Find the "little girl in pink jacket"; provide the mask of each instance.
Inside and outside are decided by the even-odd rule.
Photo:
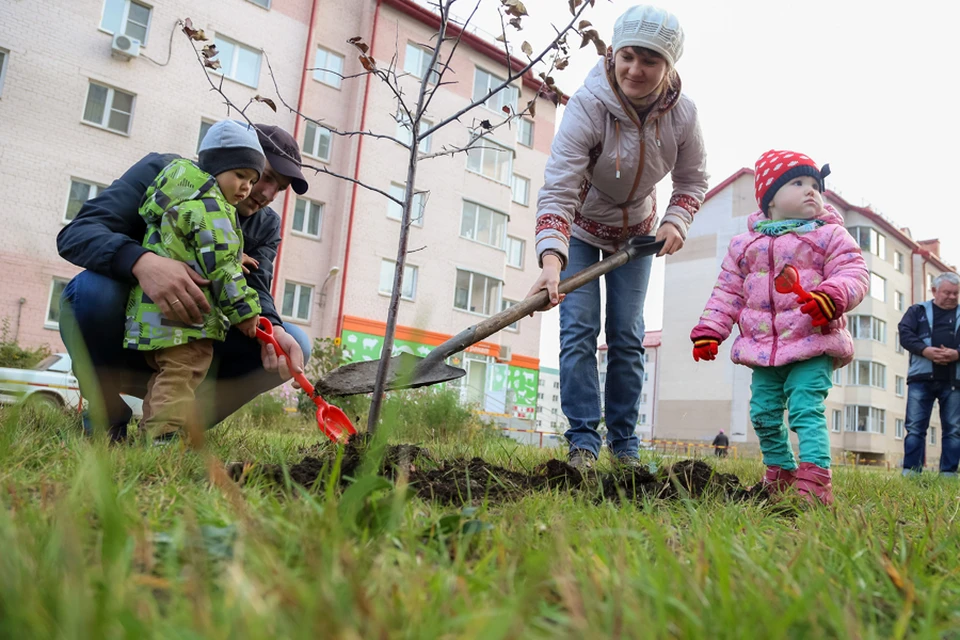
[[[736,323],[740,330],[731,350],[732,361],[753,368],[750,414],[767,468],[763,483],[772,494],[794,485],[809,500],[832,504],[829,438],[824,403],[832,384],[832,371],[851,362],[855,349],[843,315],[861,302],[869,288],[869,273],[857,242],[845,229],[839,212],[823,202],[823,180],[830,171],[826,164],[821,171],[809,157],[795,152],[771,150],[761,156],[756,165],[755,187],[759,210],[748,218],[748,231],[733,238],[714,289],[697,326],[691,332],[694,359],[712,360]],[[787,264],[797,268],[800,284],[810,295],[809,299],[777,292],[774,280]],[[789,412],[789,425],[799,438],[800,464],[794,458],[783,419],[784,408]]]

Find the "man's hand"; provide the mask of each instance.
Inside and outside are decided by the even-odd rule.
[[[244,253],[243,252],[241,262],[241,268],[244,275],[248,275],[251,270],[255,270],[259,268],[259,262],[255,259]]]
[[[562,265],[560,258],[550,252],[542,257],[543,267],[541,274],[528,293],[527,297],[532,296],[545,289],[548,293],[549,299],[547,305],[538,311],[546,311],[556,306],[565,299],[565,294],[558,294],[558,287],[560,280],[561,265]],[[533,317],[533,312],[529,317]]]
[[[671,255],[680,250],[684,244],[683,238],[678,228],[673,224],[669,222],[664,222],[659,228],[656,235],[656,240],[665,242],[657,256]]]
[[[281,326],[274,325],[274,336],[283,351],[287,354],[287,358],[278,355],[272,344],[261,344],[261,357],[264,369],[268,371],[276,371],[284,382],[292,377],[292,372],[303,373],[303,354],[299,344],[293,337],[285,332]],[[294,381],[294,386],[299,388],[298,384]]]
[[[260,317],[261,316],[257,315],[240,322],[236,326],[236,328],[247,337],[252,339],[256,339],[256,332]]]
[[[930,360],[935,364],[940,365],[947,365],[960,360],[960,354],[957,350],[948,348],[943,346],[939,347],[928,347],[924,349],[921,355]]]
[[[171,320],[176,320],[190,324],[199,324],[203,322],[203,314],[210,313],[211,307],[199,286],[209,285],[209,281],[203,278],[184,263],[147,252],[137,260],[133,266],[132,271],[146,295],[157,304],[164,316]]]

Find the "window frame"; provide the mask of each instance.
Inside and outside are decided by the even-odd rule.
[[[221,47],[217,45],[218,53],[215,59],[219,61],[221,65],[220,69],[211,70],[211,72],[237,83],[254,89],[258,88],[260,76],[262,71],[263,63],[263,55],[261,51],[232,38],[221,33],[214,34],[214,45],[217,41],[226,42],[234,46],[231,68],[234,75],[228,75],[224,69],[224,61],[221,57]],[[250,84],[243,80],[238,79],[235,75],[237,63],[238,62],[241,49],[245,49],[250,52],[256,54],[257,58],[257,67],[255,76],[256,80],[255,84]]]
[[[848,315],[848,327],[853,338],[857,340],[870,340],[878,342],[882,344],[886,344],[887,334],[887,325],[886,321],[873,315],[861,314]],[[862,335],[861,326],[861,318],[869,318],[869,331],[867,336]],[[879,332],[881,338],[876,337]]]
[[[504,311],[520,302],[520,301],[507,298],[501,294],[500,312]],[[520,333],[520,328],[519,326],[520,320],[518,320],[504,328],[505,331],[510,331],[516,333]]]
[[[56,321],[50,320],[50,315],[53,308],[54,293],[58,284],[61,284],[60,294],[62,295],[63,289],[71,279],[58,276],[53,276],[50,283],[44,320],[43,327],[50,330],[59,330],[60,315],[61,311],[59,304],[59,296],[57,299],[57,315],[58,317]]]
[[[862,251],[869,253],[885,261],[886,259],[886,236],[873,227],[867,226],[857,226],[850,228],[850,231]],[[869,246],[864,247],[864,235],[866,235],[866,239]]]
[[[405,113],[399,110],[396,116],[397,127],[396,138],[405,143],[408,148],[412,142],[412,126]],[[418,152],[424,154],[430,154],[432,146],[432,134],[421,139],[418,148]],[[426,117],[420,119],[418,130],[429,129],[433,126],[434,122]]]
[[[895,375],[895,395],[898,397],[904,397],[906,394],[906,381],[905,377],[899,375]]]
[[[502,303],[504,281],[494,276],[479,272],[466,268],[456,267],[455,289],[453,307],[455,310],[474,315],[484,317],[489,317],[496,314],[501,307]],[[487,310],[487,304],[483,304],[486,311],[475,311],[471,309],[471,301],[474,288],[474,276],[494,281],[497,285],[494,299]],[[470,276],[469,282],[467,288],[467,297],[464,308],[457,306],[457,293],[460,271]],[[489,286],[485,286],[484,290],[486,298],[486,292],[490,291]]]
[[[844,417],[844,428],[846,432],[863,433],[868,433],[880,435],[885,435],[885,410],[877,407],[866,405],[851,404],[845,406]],[[861,414],[861,409],[866,409],[865,429],[861,430],[857,428]],[[879,423],[879,430],[875,427]],[[853,419],[851,426],[851,415]],[[874,419],[879,417],[879,421]]]
[[[129,137],[132,128],[137,99],[137,94],[126,91],[88,77],[88,88],[84,102],[81,117],[81,121],[83,124],[120,135]],[[115,96],[117,92],[131,96],[131,104],[129,112],[124,112],[117,109],[118,113],[125,113],[128,117],[128,126],[126,131],[116,130],[103,122],[109,123],[111,114],[114,110],[113,106]],[[90,100],[90,94],[91,90],[94,85],[103,88],[107,90],[107,97],[104,106],[103,115],[100,123],[85,119],[88,104]]]
[[[431,51],[413,42],[407,41],[404,56],[403,71],[422,82],[426,78],[429,86],[437,84],[439,77],[439,73],[436,68],[432,69],[424,69],[424,65],[428,63],[432,55]],[[408,64],[411,50],[416,51],[419,59],[419,63],[416,70],[408,69]],[[440,64],[439,58],[436,65]]]
[[[466,240],[489,247],[504,251],[505,249],[507,234],[507,228],[509,221],[509,215],[471,200],[462,199],[461,218],[459,228],[459,237]],[[491,214],[490,223],[490,234],[492,234],[494,226],[493,215],[503,216],[501,227],[502,231],[499,245],[485,242],[477,238],[482,210],[485,210]],[[475,218],[473,228],[474,237],[463,235],[465,213],[467,205],[471,205],[477,208],[474,214]]]
[[[887,280],[878,274],[870,270],[870,285],[868,294],[872,299],[885,303],[886,301],[886,288]],[[882,297],[877,297],[874,293],[874,277],[882,283]]]
[[[195,152],[195,157],[199,157],[199,152],[202,141],[208,131],[216,122],[216,121],[206,117],[202,117],[198,134],[197,146]],[[204,125],[206,125],[206,132],[204,129]]]
[[[470,147],[466,152],[466,171],[478,175],[498,183],[512,188],[513,164],[515,153],[514,149],[487,136],[480,138],[479,146]],[[507,159],[506,168],[498,167],[500,173],[506,176],[506,180],[501,180],[499,176],[495,177],[483,173],[485,154],[495,153],[497,158],[504,154]],[[479,153],[479,169],[470,166],[475,153]],[[501,152],[486,145],[488,143],[501,149]]]
[[[484,108],[497,114],[504,115],[502,107],[506,105],[510,106],[512,110],[511,115],[515,113],[520,99],[521,92],[519,88],[510,84],[489,98],[480,105]],[[502,84],[507,80],[480,66],[475,66],[471,97],[471,103],[479,99],[477,88],[478,84],[478,74],[483,73],[495,82],[488,81],[486,85],[486,89],[482,92],[484,95],[492,89],[492,84]],[[504,97],[508,95],[512,95],[516,97],[512,103],[504,103]],[[497,101],[495,107],[488,104],[492,99]]]
[[[895,418],[895,429],[894,438],[897,440],[903,440],[905,436],[905,420],[902,418]]]
[[[526,240],[517,236],[513,236],[508,233],[504,242],[504,249],[506,256],[506,266],[516,269],[523,270],[524,266],[524,261],[526,257]],[[510,261],[511,257],[511,241],[519,244],[520,248],[519,264],[515,264]]]
[[[314,57],[314,69],[312,75],[314,80],[326,86],[333,88],[337,90],[341,90],[342,86],[346,57],[342,54],[317,44]],[[328,62],[331,55],[340,62],[340,67],[338,71],[329,68]],[[318,58],[321,51],[325,54],[326,58],[322,68]],[[329,77],[332,73],[336,83],[329,82],[324,78]]]
[[[886,388],[886,382],[887,364],[873,360],[861,359],[855,359],[847,366],[848,370],[846,384],[849,386],[858,386],[875,388],[885,390]],[[868,379],[866,383],[861,380],[860,371],[861,362],[868,365]],[[881,384],[876,384],[875,378],[880,378]]]
[[[894,249],[894,267],[897,272],[901,273],[905,273],[905,257],[903,253]]]
[[[0,60],[0,98],[2,98],[5,79],[6,71],[9,64],[10,56],[10,52],[7,48],[0,47],[0,56],[2,56],[2,60]]]
[[[426,192],[422,191],[415,191],[413,197],[411,216],[410,223],[414,226],[423,228],[423,219],[425,215],[426,197]],[[388,200],[387,205],[387,211],[386,215],[388,219],[402,222],[402,207],[394,202]],[[395,182],[391,182],[388,188],[388,193],[392,196],[403,199],[406,195],[406,185]],[[419,216],[415,216],[418,199],[419,201]],[[392,215],[392,213],[395,209],[399,211],[399,216]],[[400,194],[396,194],[396,190],[401,190]]]
[[[520,117],[518,120],[517,135],[517,142],[518,144],[528,148],[533,148],[534,145],[535,125],[534,121],[524,117]],[[529,142],[530,143],[524,142],[525,136],[522,135],[522,131],[525,127],[528,132]]]
[[[513,173],[511,181],[511,202],[527,207],[529,206],[530,198],[530,194],[531,180],[517,173]],[[517,191],[516,186],[518,180],[524,181],[526,183],[523,200],[518,200],[516,196]]]
[[[895,291],[894,303],[896,311],[904,311],[905,303],[905,297],[902,291]]]
[[[830,431],[833,433],[841,433],[843,429],[844,417],[844,413],[842,410],[834,409],[833,408],[831,416],[831,422]]]
[[[153,17],[154,5],[146,3],[141,0],[123,0],[124,7],[121,14],[119,27],[122,34],[130,38],[139,42],[142,48],[146,48],[152,24]],[[147,9],[149,12],[146,25],[135,24],[144,27],[144,37],[142,41],[126,32],[129,21],[130,5],[134,3]],[[101,11],[101,17],[98,29],[99,31],[115,36],[117,31],[104,26],[104,20],[106,16],[106,10],[109,0],[103,0]]]
[[[406,262],[404,266],[404,274],[401,295],[401,300],[415,302],[419,279],[419,265],[417,265]],[[392,295],[392,283],[396,273],[396,267],[397,261],[387,258],[381,258],[380,275],[380,280],[378,283],[378,294],[389,297]],[[381,288],[383,275],[383,268],[386,263],[393,265],[390,281],[390,285],[389,289],[385,290]],[[408,296],[404,291],[411,281],[408,277],[408,268],[412,274],[412,295]]]
[[[288,320],[294,323],[303,324],[310,324],[312,317],[312,312],[316,289],[313,285],[292,280],[285,280],[283,295],[280,302],[280,307],[278,311],[283,320]],[[310,289],[310,300],[307,306],[307,317],[305,319],[295,315],[288,315],[284,314],[284,308],[286,293],[286,289],[288,285],[294,285],[294,289],[293,312],[296,313],[300,306],[301,291],[304,289]]]
[[[294,213],[291,217],[291,232],[295,235],[314,240],[322,240],[325,203],[315,200],[297,195],[295,199]],[[296,207],[301,202],[305,202],[305,207],[303,223],[309,228],[309,219],[314,207],[319,208],[318,215],[317,233],[313,234],[308,231],[296,228]]]
[[[106,187],[106,185],[71,176],[68,183],[68,190],[66,202],[64,208],[61,222],[65,225],[70,223],[74,218],[67,218],[67,214],[69,210],[73,188],[74,183],[82,184],[95,189],[94,193],[88,195],[86,199],[81,203],[81,207],[86,201],[95,197]]]
[[[304,128],[304,138],[303,147],[301,150],[302,154],[328,164],[332,156],[334,136],[331,130],[321,125],[307,121]],[[321,138],[320,133],[322,131],[326,132],[329,137],[329,142],[327,146],[328,156],[324,157],[314,153],[314,149],[307,150],[307,136],[312,126],[316,131],[314,135],[315,142],[314,147],[319,147],[319,142]]]
[[[260,1],[256,0],[246,0],[249,2],[265,10],[270,11],[272,8],[272,0],[261,0],[266,3],[266,6],[260,3]]]

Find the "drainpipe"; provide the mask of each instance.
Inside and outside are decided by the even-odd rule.
[[[302,113],[305,88],[307,81],[307,70],[310,66],[310,56],[313,49],[313,41],[317,10],[321,0],[313,0],[310,16],[307,39],[305,47],[304,60],[297,104],[297,111]],[[274,264],[274,275],[271,287],[271,296],[276,298],[277,287],[279,282],[280,266],[283,247],[283,235],[290,205],[294,198],[292,190],[288,188],[284,196],[284,203],[281,215],[281,241],[278,247],[277,254]],[[299,145],[300,134],[302,118],[296,115],[293,136]]]
[[[334,338],[339,337],[342,331],[345,301],[345,295],[349,265],[349,259],[358,188],[358,184],[354,182],[352,187],[351,202],[347,228],[346,243],[341,280],[341,288],[336,328]],[[366,78],[359,130],[364,132],[370,85],[370,74]],[[370,54],[374,56],[376,34],[381,4],[381,0],[377,0],[373,22],[372,33],[370,40]],[[359,136],[353,179],[359,180],[361,153],[365,136]]]
[[[21,321],[22,309],[26,301],[26,297],[20,297],[18,303],[17,320],[16,329],[13,338],[13,342],[16,343],[18,342],[19,330],[21,325]]]

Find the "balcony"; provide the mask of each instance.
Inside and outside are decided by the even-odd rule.
[[[843,448],[848,451],[863,453],[886,453],[888,446],[887,435],[870,432],[848,432],[843,433]]]

